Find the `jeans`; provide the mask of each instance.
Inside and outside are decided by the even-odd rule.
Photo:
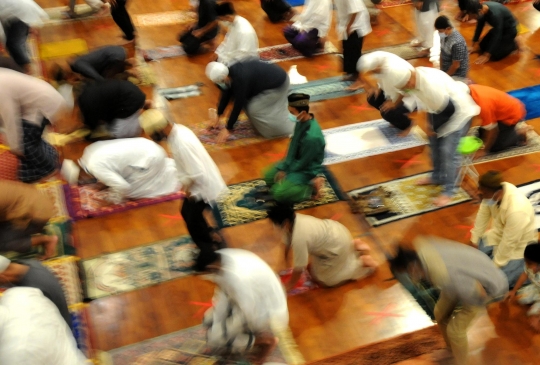
[[[518,259],[514,260],[511,260],[504,266],[500,268],[504,273],[507,277],[509,284],[509,288],[512,289],[515,285],[521,274],[523,273],[525,264],[524,259]],[[487,246],[482,237],[478,242],[478,249],[483,252],[491,258],[493,258],[493,253],[495,246]]]
[[[429,136],[429,140],[431,151],[433,167],[433,172],[431,178],[434,183],[443,186],[443,195],[451,196],[454,195],[457,190],[455,184],[458,173],[458,170],[461,166],[461,156],[457,151],[457,147],[461,138],[466,134],[472,121],[468,121],[461,129],[440,138],[437,136]]]

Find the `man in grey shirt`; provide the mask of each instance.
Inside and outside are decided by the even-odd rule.
[[[467,329],[480,311],[493,299],[501,299],[508,291],[508,282],[505,275],[485,254],[469,246],[456,242],[435,237],[417,237],[414,242],[415,250],[399,248],[397,255],[389,261],[393,273],[407,273],[413,282],[427,281],[440,290],[440,296],[435,307],[435,318],[448,347],[447,352],[454,357],[457,365],[467,365],[468,349]]]

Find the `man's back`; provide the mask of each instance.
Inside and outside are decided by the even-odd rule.
[[[4,222],[8,221],[21,228],[25,227],[32,221],[45,222],[52,218],[53,203],[47,195],[41,193],[32,185],[25,184],[20,182],[8,181],[0,181],[0,222]]]
[[[486,86],[474,84],[469,86],[471,95],[476,104],[480,106],[480,117],[482,120],[482,125],[486,125],[500,121],[508,125],[514,125],[525,118],[526,111],[522,102],[518,99],[511,96],[505,92]]]

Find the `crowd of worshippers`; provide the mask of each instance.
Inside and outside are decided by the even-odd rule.
[[[199,250],[194,269],[213,273],[208,277],[217,284],[213,307],[204,317],[209,346],[242,353],[259,347],[254,363],[262,363],[288,325],[286,292],[295,287],[306,269],[321,287],[331,287],[372,275],[379,265],[365,242],[355,237],[339,222],[296,213],[293,204],[319,198],[325,181],[322,175],[325,141],[320,125],[310,110],[310,95],[289,92],[290,77],[280,66],[260,61],[258,36],[249,21],[237,14],[232,3],[201,0],[194,5],[199,19],[178,37],[188,55],[213,51],[214,59],[206,67],[206,75],[221,92],[216,111],[208,127],[219,130],[217,143],[225,143],[233,134],[241,111],[245,112],[254,128],[265,138],[291,137],[285,158],[260,173],[266,184],[256,192],[271,222],[282,232],[287,255],[293,255],[293,271],[285,289],[270,267],[255,255],[243,250],[229,249],[219,230],[208,223],[203,215],[229,191],[220,171],[196,135],[187,127],[168,119],[129,78],[135,50],[133,43],[103,47],[69,60],[66,68],[57,64],[49,71],[54,85],[29,75],[30,59],[24,42],[46,15],[32,0],[1,0],[0,5],[0,36],[10,57],[0,59],[0,119],[6,143],[19,160],[19,182],[0,181],[0,251],[25,253],[39,246],[44,259],[54,257],[59,238],[46,233],[46,223],[52,218],[53,204],[31,184],[58,177],[76,185],[97,182],[104,191],[102,204],[117,204],[136,199],[165,196],[183,190],[187,195],[179,209],[188,231]],[[461,162],[456,148],[477,115],[481,121],[476,133],[483,143],[475,158],[526,144],[527,127],[517,127],[527,114],[523,103],[500,90],[467,82],[470,53],[479,53],[476,63],[499,60],[523,48],[518,35],[516,19],[508,9],[497,2],[459,1],[458,21],[478,21],[471,48],[446,16],[438,16],[439,4],[437,0],[413,1],[418,38],[411,42],[433,62],[433,67],[416,67],[394,54],[378,51],[362,55],[363,37],[368,36],[379,12],[370,0],[308,0],[300,15],[283,0],[261,0],[261,6],[271,22],[291,22],[283,29],[284,38],[308,58],[324,47],[335,5],[338,37],[342,40],[344,79],[354,81],[349,89],[366,88],[368,102],[404,137],[413,125],[410,115],[417,110],[426,112],[433,173],[417,184],[441,185],[442,191],[432,204],[445,207],[457,191],[456,178]],[[531,326],[540,332],[540,252],[533,208],[529,200],[497,171],[490,171],[479,178],[478,197],[482,198],[469,246],[432,237],[418,237],[414,250],[401,249],[390,260],[392,271],[403,284],[427,281],[441,293],[433,314],[458,365],[467,363],[467,329],[481,308],[494,300],[519,295],[519,303],[531,305],[529,312]],[[0,300],[0,363],[10,363],[33,356],[49,356],[51,365],[84,364],[84,356],[78,351],[70,331],[71,322],[58,280],[38,262],[31,260],[10,261],[0,255],[0,283],[13,285]],[[110,139],[91,143],[77,162],[66,160],[43,137],[44,130],[69,131],[73,115],[79,114],[89,141],[103,133]],[[136,37],[123,1],[86,1],[97,12],[110,11],[129,41]],[[215,44],[220,27],[228,29],[222,44]],[[43,338],[57,339],[55,346],[44,345]],[[493,28],[480,40],[486,21]],[[78,17],[71,0],[68,17]],[[170,155],[159,145],[158,141],[166,141]],[[233,104],[227,118],[224,111]],[[36,349],[42,355],[30,355]]]

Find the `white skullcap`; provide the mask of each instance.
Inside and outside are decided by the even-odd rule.
[[[65,159],[62,164],[61,171],[62,176],[63,176],[70,185],[77,185],[79,177],[80,172],[80,168],[79,167],[74,161],[67,159]]]
[[[222,82],[229,74],[229,70],[224,64],[217,62],[211,62],[207,65],[206,70],[206,74],[207,76],[212,82],[217,83]]]
[[[150,136],[155,133],[160,132],[168,125],[168,119],[164,116],[162,112],[156,109],[149,109],[142,113],[140,117],[140,124],[142,128],[148,136]]]
[[[4,272],[7,269],[11,262],[10,260],[3,256],[0,256],[0,273]]]

